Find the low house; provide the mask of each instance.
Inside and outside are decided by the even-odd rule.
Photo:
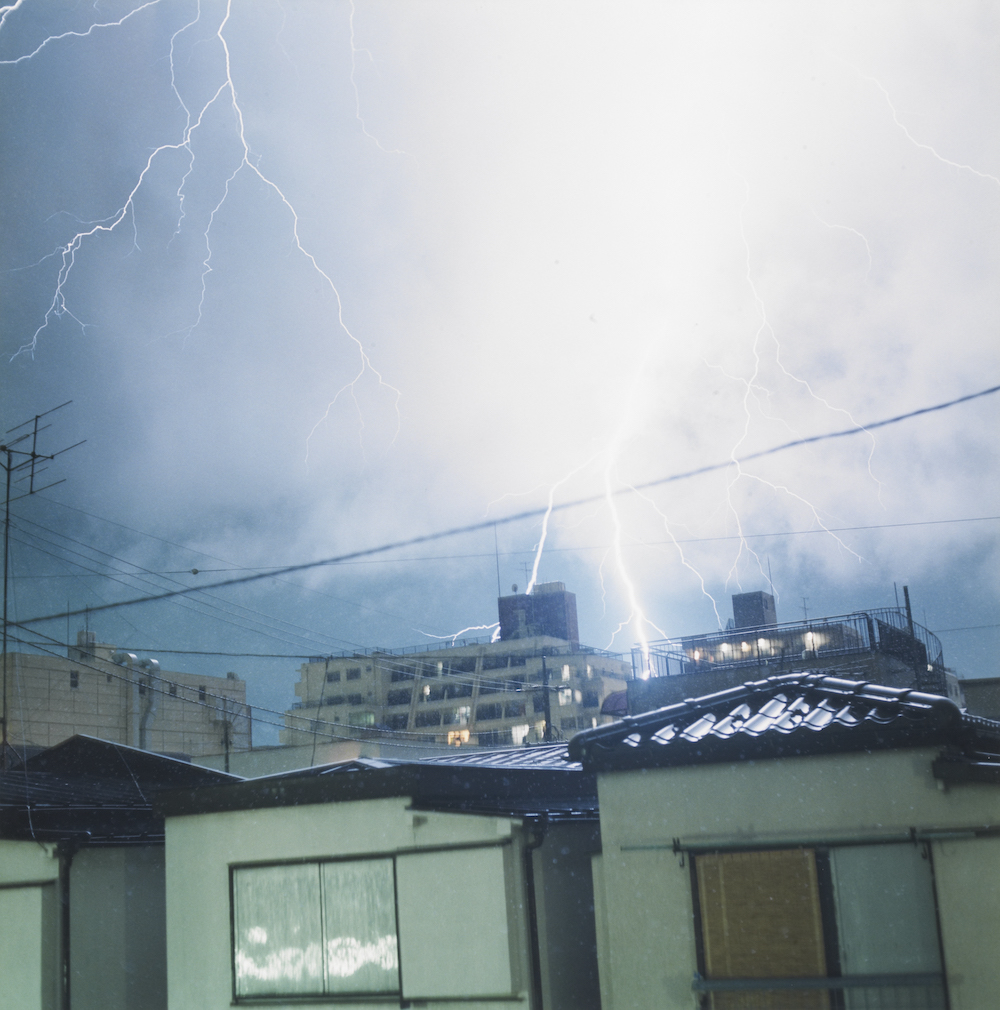
[[[163,821],[152,809],[152,800],[162,788],[194,787],[236,780],[232,777],[170,758],[79,735],[27,759],[19,768],[0,772],[0,1006],[20,1010],[166,1010],[166,938]]]
[[[595,900],[603,1010],[706,1007],[893,1008],[980,1010],[997,1005],[1000,904],[1000,723],[968,716],[947,698],[818,675],[796,674],[754,682],[576,735],[568,754],[598,778],[603,854],[594,857]]]
[[[599,848],[595,779],[565,760],[565,745],[494,752],[461,752],[415,763],[365,759],[270,776],[223,787],[177,791],[162,797],[159,808],[166,818],[169,1003],[171,1010],[202,1010],[257,1003],[286,1006],[320,1002],[364,1006],[508,1007],[513,1002],[547,1010],[600,1008],[590,859]]]

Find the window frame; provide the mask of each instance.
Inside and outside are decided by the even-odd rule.
[[[403,961],[399,919],[399,893],[397,867],[397,857],[449,852],[464,852],[487,849],[505,850],[512,847],[513,839],[508,837],[497,840],[423,846],[357,854],[244,861],[229,863],[228,868],[230,937],[229,952],[232,1006],[354,1004],[398,1002],[403,1006],[413,999],[425,1002],[425,997],[407,997],[403,990]],[[287,993],[267,995],[238,995],[236,979],[236,906],[234,880],[236,871],[303,865],[320,867],[325,864],[386,860],[391,860],[393,885],[393,912],[396,928],[398,989],[392,992],[366,993]],[[509,994],[499,994],[486,996],[474,995],[459,997],[434,997],[430,1002],[460,1002],[473,1003],[518,1000],[519,996],[513,991]],[[508,916],[518,914],[509,904],[510,881],[505,868],[505,892],[503,896]],[[512,958],[510,968],[513,983],[517,969]],[[320,904],[321,919],[324,910]]]
[[[867,839],[860,841],[810,842],[798,844],[778,844],[754,846],[722,846],[717,848],[681,847],[675,850],[687,856],[697,977],[707,982],[714,981],[708,977],[704,930],[704,912],[702,907],[698,869],[699,858],[710,855],[728,855],[803,850],[810,851],[814,854],[818,903],[822,930],[822,945],[827,967],[825,978],[838,979],[853,977],[851,972],[844,973],[841,961],[841,941],[836,889],[834,884],[831,854],[833,850],[917,844],[927,862],[933,909],[933,921],[941,967],[940,980],[945,1007],[951,1006],[941,930],[937,885],[932,846],[926,841],[910,843],[894,838],[885,840]],[[831,989],[827,991],[831,1010],[844,1006],[843,990]],[[711,991],[700,991],[699,1007],[709,1008],[714,1005]]]
[[[400,954],[398,891],[396,876],[396,853],[368,853],[361,855],[351,855],[229,864],[230,962],[232,1005],[270,1005],[284,1003],[306,1004],[329,1003],[382,1003],[402,1000],[402,962]],[[396,977],[397,987],[393,990],[342,992],[315,991],[298,993],[240,994],[237,985],[237,909],[235,879],[239,871],[264,870],[275,867],[307,866],[316,868],[322,880],[322,867],[327,864],[358,863],[385,860],[391,862],[393,895],[393,914],[396,944]],[[320,923],[325,923],[324,891],[320,883],[319,896]],[[322,954],[325,963],[325,949]]]

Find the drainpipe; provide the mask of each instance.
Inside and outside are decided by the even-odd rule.
[[[142,659],[137,665],[148,672],[145,679],[146,695],[146,701],[139,725],[139,749],[148,750],[148,729],[149,723],[157,709],[159,695],[159,691],[155,689],[153,682],[160,669],[159,661],[153,659]]]
[[[547,815],[543,814],[534,825],[534,839],[524,845],[524,868],[527,897],[533,997],[531,1010],[543,1010],[543,994],[541,972],[540,941],[537,917],[537,905],[533,853],[544,843],[547,824]]]
[[[139,716],[138,707],[138,694],[134,676],[134,667],[138,662],[138,657],[133,653],[122,651],[115,651],[111,658],[112,663],[125,667],[128,671],[127,681],[128,685],[128,707],[126,720],[125,743],[129,746],[137,746]]]

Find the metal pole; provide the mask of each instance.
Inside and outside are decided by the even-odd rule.
[[[549,679],[545,656],[543,654],[542,661],[543,706],[545,725],[543,737],[544,741],[548,743],[552,741],[551,710],[550,698]]]
[[[11,450],[4,447],[7,456],[6,469],[5,516],[4,525],[3,570],[3,618],[2,641],[3,682],[3,692],[2,767],[6,770],[8,765],[8,603],[9,534],[11,477]]]

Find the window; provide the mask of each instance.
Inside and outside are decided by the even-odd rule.
[[[198,693],[199,691],[199,702],[205,702],[207,698],[207,691],[205,686],[199,686]]]
[[[361,677],[361,670],[360,666],[355,668],[348,668],[346,672],[346,680],[350,681],[353,680],[359,680]]]
[[[172,697],[177,697],[177,687],[176,683],[170,683],[168,687],[169,691],[169,695]]]
[[[558,690],[557,697],[559,706],[566,706],[571,704],[573,700],[573,690],[570,688],[562,688]]]
[[[348,694],[347,697],[347,703],[350,705],[360,705],[364,703],[363,695],[359,694]]]
[[[341,672],[338,670],[334,671],[328,671],[326,674],[326,683],[333,683],[340,682],[341,678]]]
[[[403,669],[392,669],[390,677],[391,682],[396,683],[406,680],[413,680],[413,675],[411,671],[405,668]]]
[[[568,664],[564,664],[561,669],[561,678],[564,682],[570,680],[571,674],[571,668]]]
[[[713,853],[695,856],[701,947],[699,956],[708,994],[706,1006],[719,1010],[745,1006],[751,994],[760,1008],[790,1007],[827,1010],[835,1004],[849,1009],[873,1006],[918,1006],[934,1010],[945,1007],[929,854],[917,845],[879,845],[821,849],[806,848],[755,852]],[[827,989],[711,991],[712,980],[741,979],[840,978],[866,975],[872,984]]]
[[[397,731],[408,729],[408,714],[396,714],[394,715],[389,715],[386,721],[388,729]]]
[[[476,720],[490,720],[501,719],[503,716],[503,705],[496,703],[490,704],[482,704],[477,706],[476,715]]]
[[[583,692],[582,701],[583,706],[587,708],[597,708],[600,704],[599,691],[589,690]]]
[[[234,911],[233,961],[236,996],[391,994],[400,992],[393,859],[373,859],[234,869],[231,874]]]
[[[236,1000],[386,997],[386,1001],[512,996],[523,987],[516,960],[512,961],[509,934],[507,888],[509,847],[492,846],[382,857],[231,868],[233,986]],[[475,909],[475,928],[469,929],[469,916],[455,913],[463,908]]]
[[[70,670],[70,689],[77,689],[79,686],[79,670]]]
[[[459,684],[453,683],[447,685],[447,690],[446,697],[453,698],[472,697],[473,689],[471,684]]]
[[[374,712],[365,711],[353,712],[349,714],[348,721],[349,725],[356,726],[374,726],[375,722]]]
[[[415,727],[424,727],[441,725],[441,712],[438,710],[425,710],[416,712],[414,720]]]
[[[326,704],[331,705],[341,705],[345,704],[345,696],[341,695],[330,695],[326,700]]]
[[[411,701],[412,693],[410,689],[398,689],[387,692],[387,703],[389,706],[404,705],[409,705]]]
[[[523,717],[525,714],[525,702],[521,701],[509,702],[504,706],[504,716],[510,718]]]

